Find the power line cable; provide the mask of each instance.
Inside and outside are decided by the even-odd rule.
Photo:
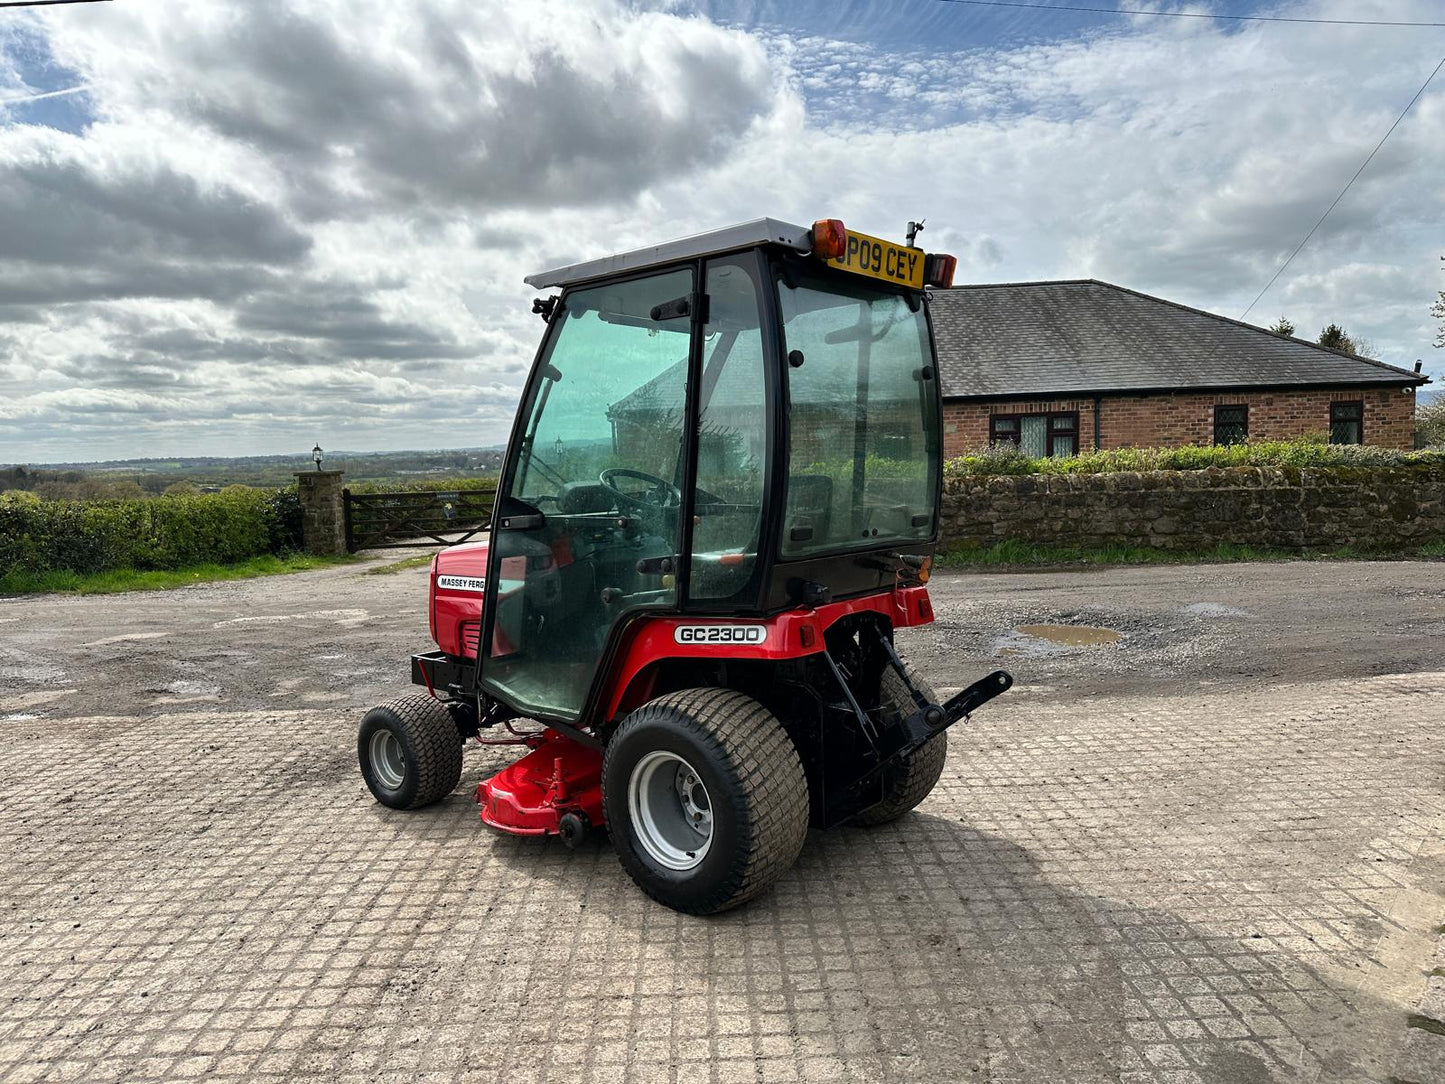
[[[1309,241],[1350,189],[1391,135],[1422,96],[1435,77],[1445,65],[1444,56],[1416,93],[1323,214],[1238,319],[1243,321],[1278,279]]]
[[[939,2],[971,6],[1054,11],[1125,16],[1167,17],[1231,21],[1354,26],[1411,27],[1445,27],[1445,21],[1398,21],[1254,15],[1240,15],[1081,6],[1013,0],[935,0]]]

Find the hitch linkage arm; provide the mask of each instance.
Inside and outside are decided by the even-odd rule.
[[[887,665],[892,667],[910,694],[913,710],[896,719],[889,713],[865,711],[843,669],[826,649],[821,653],[842,696],[824,706],[856,720],[859,733],[871,756],[848,759],[846,764],[835,764],[826,784],[819,790],[821,824],[836,824],[883,798],[882,783],[884,773],[952,725],[1011,687],[1013,679],[1006,671],[995,671],[940,704],[931,702],[911,679],[887,634],[880,629],[877,636]]]
[[[945,726],[967,717],[976,709],[1007,690],[1012,686],[1013,680],[1009,672],[998,670],[975,682],[949,699],[941,707]]]
[[[981,678],[940,705],[931,703],[912,682],[902,661],[888,636],[880,628],[877,632],[879,642],[895,671],[908,690],[918,710],[915,716],[932,729],[942,729],[970,715],[972,711],[1009,689],[1014,681],[1008,672],[1000,670]]]

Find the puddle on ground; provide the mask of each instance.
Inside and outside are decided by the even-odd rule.
[[[164,632],[152,632],[148,633],[137,633],[118,635],[82,644],[83,647],[95,647],[112,645],[126,642],[146,640],[164,637],[168,634]]]
[[[1235,617],[1247,617],[1252,615],[1243,610],[1212,602],[1200,602],[1184,606],[1181,612],[1194,616],[1208,618]]]
[[[152,694],[159,694],[180,697],[202,697],[215,696],[220,693],[220,686],[192,680],[181,679],[157,686],[148,687],[145,691]]]
[[[356,627],[366,623],[370,613],[365,609],[351,608],[287,614],[244,616],[213,623],[213,628],[219,629],[229,625],[258,623],[265,624],[278,624],[296,621],[311,621],[319,619],[329,620],[345,627]]]
[[[1068,646],[1091,646],[1119,642],[1122,637],[1121,633],[1111,629],[1090,626],[1056,625],[1025,625],[1017,627],[1016,631],[1025,635]]]
[[[994,640],[994,655],[1002,657],[1045,658],[1067,655],[1075,648],[1098,646],[1117,643],[1124,637],[1116,630],[1091,626],[1042,624],[1038,625],[1021,625]]]

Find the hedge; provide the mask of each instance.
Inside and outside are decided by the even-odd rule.
[[[301,546],[301,509],[295,487],[270,491],[233,485],[216,494],[161,496],[153,499],[80,501],[42,499],[28,492],[12,491],[0,495],[0,577],[13,572],[70,571],[85,574],[119,569],[173,570],[203,563],[224,564],[297,549]]]
[[[1011,446],[997,447],[949,459],[945,464],[945,477],[967,477],[1042,474],[1087,474],[1168,470],[1198,471],[1211,468],[1244,467],[1320,468],[1328,467],[1381,468],[1445,464],[1445,453],[1437,451],[1405,452],[1366,445],[1333,445],[1315,437],[1284,441],[1265,441],[1220,447],[1190,446],[1175,448],[1131,448],[1092,452],[1069,457],[1031,458]]]

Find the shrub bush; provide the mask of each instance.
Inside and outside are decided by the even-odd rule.
[[[91,573],[118,569],[172,570],[202,563],[232,563],[260,555],[296,549],[300,543],[301,511],[295,488],[268,491],[233,485],[216,494],[174,495],[138,500],[45,500],[29,493],[14,491],[0,494],[0,577],[10,572],[68,571]]]
[[[1247,466],[1297,468],[1322,467],[1391,467],[1445,463],[1445,452],[1403,452],[1366,445],[1331,445],[1322,436],[1285,441],[1266,441],[1221,447],[1191,446],[1176,448],[1131,448],[1087,453],[1072,457],[1034,458],[1023,454],[1011,445],[987,449],[950,459],[945,464],[945,477],[974,477],[1037,474],[1087,474],[1129,471],[1184,470]]]

